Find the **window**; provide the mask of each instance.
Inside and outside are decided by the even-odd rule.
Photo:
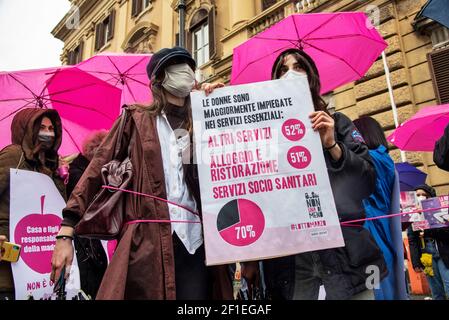
[[[138,15],[151,5],[152,0],[133,0],[132,3],[132,17],[138,16]]]
[[[428,54],[428,58],[432,79],[433,84],[437,99],[438,104],[442,104],[449,103],[449,69],[447,66],[449,59],[449,48],[442,49],[436,50]]]
[[[431,39],[433,47],[433,48],[437,48],[442,47],[449,44],[449,29],[445,27],[441,26],[439,26],[431,31]]]
[[[277,0],[262,0],[262,11],[266,10],[267,9],[275,4],[276,4]]]
[[[68,65],[74,65],[82,61],[83,47],[83,42],[79,42],[81,43],[74,49],[68,52]]]
[[[190,51],[198,66],[200,66],[208,62],[210,59],[214,57],[216,51],[215,44],[215,32],[214,28],[215,20],[215,10],[213,7],[209,12],[205,9],[200,9],[195,13],[190,22],[189,32],[186,38],[187,49]]]
[[[100,50],[106,43],[112,39],[114,35],[115,15],[115,10],[112,10],[108,17],[96,25],[95,38],[95,50]]]
[[[192,51],[193,57],[199,66],[205,64],[209,59],[209,32],[208,23],[206,22],[198,28],[192,32]]]

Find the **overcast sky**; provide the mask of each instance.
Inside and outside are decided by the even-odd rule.
[[[62,65],[59,58],[62,51],[63,45],[62,41],[53,37],[51,31],[70,9],[70,2],[67,0],[0,0],[0,71],[6,71],[48,67]]]

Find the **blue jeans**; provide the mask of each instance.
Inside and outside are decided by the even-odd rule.
[[[433,300],[444,300],[449,299],[449,269],[445,265],[439,255],[436,245],[435,241],[432,239],[426,239],[426,247],[424,251],[428,253],[432,254],[432,265],[434,276],[426,276],[428,280],[432,293]]]

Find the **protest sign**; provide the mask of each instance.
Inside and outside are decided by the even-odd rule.
[[[65,203],[52,180],[46,175],[40,173],[24,170],[10,169],[10,234],[13,242],[22,246],[19,261],[11,264],[13,273],[16,299],[27,299],[30,295],[35,299],[47,298],[52,294],[54,285],[50,280],[51,266],[51,260],[62,217],[61,213]],[[71,267],[70,275],[66,285],[67,291],[77,293],[80,287],[79,272],[76,261],[76,256]],[[70,294],[66,298],[71,299]]]
[[[447,206],[449,202],[449,196],[444,196],[436,197],[423,200],[421,202],[422,210],[426,210],[422,213],[423,219],[419,221],[412,223],[412,228],[414,231],[447,227],[449,227],[449,215]],[[434,209],[436,210],[429,210]]]
[[[401,222],[404,223],[422,221],[424,218],[420,211],[418,212],[421,208],[420,204],[416,195],[416,191],[404,191],[400,193],[400,205],[401,213],[405,213],[401,217]]]
[[[341,230],[328,175],[319,134],[312,129],[309,114],[314,111],[307,76],[298,79],[272,81],[217,89],[207,98],[203,92],[194,92],[191,96],[196,148],[195,158],[198,164],[207,265],[212,265],[290,255],[310,251],[344,246]]]

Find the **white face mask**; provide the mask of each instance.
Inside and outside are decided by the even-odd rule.
[[[195,84],[195,75],[193,71],[187,63],[183,63],[181,64],[171,65],[165,69],[165,78],[162,84],[163,88],[173,95],[177,97],[184,98],[188,96],[192,90]]]
[[[420,201],[426,200],[428,198],[425,196],[419,196],[416,198]]]
[[[290,69],[284,74],[279,78],[284,79],[295,79],[300,78],[306,76],[307,76],[306,72],[300,72],[293,70]]]

